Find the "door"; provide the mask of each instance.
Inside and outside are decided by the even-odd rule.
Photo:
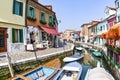
[[[6,52],[7,50],[7,40],[6,36],[7,30],[6,28],[0,28],[0,52]]]

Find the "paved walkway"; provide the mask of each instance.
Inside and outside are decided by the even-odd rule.
[[[63,53],[63,52],[67,52],[68,51],[73,50],[74,46],[73,44],[66,44],[68,45],[64,45],[64,47],[54,48],[50,48],[43,50],[36,51],[37,57],[39,59],[49,56],[52,56]],[[11,59],[11,61],[14,65],[14,63],[18,63],[32,60],[36,60],[35,53],[36,52],[32,52],[26,51],[24,52],[10,53],[8,53]],[[7,65],[6,53],[0,53],[0,66],[4,66]]]

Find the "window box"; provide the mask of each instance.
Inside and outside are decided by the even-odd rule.
[[[28,19],[36,21],[35,20],[37,19],[34,17],[27,16]]]
[[[40,20],[40,23],[45,24],[46,24],[46,21]]]

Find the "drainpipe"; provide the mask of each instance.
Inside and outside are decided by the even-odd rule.
[[[27,35],[27,11],[28,0],[26,0],[25,11],[25,25],[24,23],[25,27],[24,25],[25,31],[24,29],[25,33],[24,31],[25,35],[26,33],[25,38],[25,50],[27,50],[27,37],[26,39]]]

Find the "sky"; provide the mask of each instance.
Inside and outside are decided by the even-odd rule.
[[[105,10],[106,6],[115,7],[115,3],[114,1],[116,0],[39,0],[40,3],[44,5],[52,5],[52,8],[55,13],[56,13],[57,19],[59,23],[58,24],[58,30],[59,32],[63,32],[68,29],[79,30],[80,30],[80,26],[85,23],[91,22],[93,20],[97,20],[104,19],[105,17]]]

